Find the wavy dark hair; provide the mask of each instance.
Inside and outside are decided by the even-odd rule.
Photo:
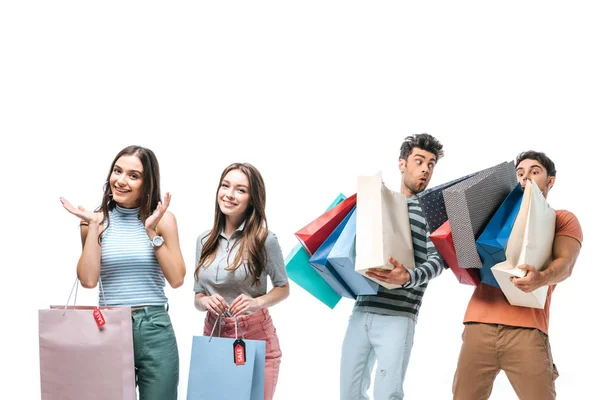
[[[436,138],[429,134],[424,133],[407,136],[401,146],[399,160],[408,160],[408,158],[414,148],[419,148],[434,154],[436,158],[436,162],[444,156],[443,146]]]
[[[203,246],[198,264],[195,270],[194,277],[198,281],[200,268],[207,267],[214,261],[218,248],[219,236],[225,225],[225,215],[221,211],[218,203],[219,189],[225,177],[230,171],[238,170],[245,174],[249,182],[249,202],[244,218],[245,224],[241,236],[233,246],[240,246],[232,262],[227,258],[228,266],[225,270],[234,271],[246,262],[245,266],[247,274],[252,280],[252,285],[260,284],[260,277],[264,271],[267,260],[265,248],[265,243],[268,233],[268,225],[265,211],[266,199],[266,193],[264,181],[259,171],[252,165],[248,163],[232,163],[222,172],[215,198],[215,210],[213,228],[202,240],[206,239]]]
[[[103,234],[107,229],[110,224],[109,212],[115,208],[116,204],[112,197],[112,191],[110,185],[110,179],[118,159],[125,155],[135,156],[139,159],[143,166],[142,177],[142,186],[139,212],[138,216],[143,224],[156,208],[161,199],[160,184],[160,174],[158,161],[153,151],[147,148],[135,145],[131,145],[121,150],[115,157],[110,167],[104,188],[104,192],[101,205],[94,211],[103,213],[103,222],[106,221],[106,229],[99,235],[98,239],[100,243]]]

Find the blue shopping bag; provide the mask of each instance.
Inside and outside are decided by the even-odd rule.
[[[335,292],[326,280],[310,265],[309,260],[310,256],[301,244],[297,244],[288,255],[285,260],[286,271],[289,278],[319,300],[332,309],[335,307],[341,298],[341,296]],[[341,202],[346,198],[343,194],[339,194],[333,202],[326,210],[329,210]]]
[[[327,238],[314,254],[310,257],[309,261],[311,265],[317,272],[332,288],[336,293],[343,297],[354,299],[356,299],[356,295],[335,269],[327,262],[327,258],[335,243],[341,234],[345,226],[353,213],[352,210]],[[355,210],[356,206],[352,209]]]
[[[224,338],[208,336],[194,336],[193,340],[187,391],[187,400],[264,400],[265,359],[266,351],[266,341],[260,340],[251,340],[243,339],[245,346],[246,362],[242,365],[237,365],[234,361],[234,346],[235,338]],[[221,319],[217,319],[218,324]]]
[[[355,295],[372,295],[376,294],[380,285],[355,271],[356,245],[356,206],[349,216],[349,218],[341,233],[335,242],[327,257],[328,265],[334,269]]]
[[[524,192],[520,184],[517,184],[497,210],[481,234],[476,241],[476,247],[482,261],[482,267],[480,273],[481,281],[485,283],[499,288],[500,287],[491,270],[493,266],[506,260],[505,249],[516,218],[520,208]]]

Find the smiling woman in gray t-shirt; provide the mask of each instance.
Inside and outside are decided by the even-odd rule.
[[[264,400],[272,399],[277,381],[281,356],[279,341],[267,308],[287,298],[290,292],[282,252],[275,235],[268,230],[265,212],[266,193],[263,179],[256,167],[246,163],[233,163],[222,172],[216,197],[215,216],[213,228],[198,237],[196,250],[195,291],[195,307],[201,311],[206,311],[204,335],[210,335],[213,331],[222,337],[236,337],[236,322],[246,339],[266,340],[265,384]],[[273,287],[267,293],[267,275],[271,280]],[[219,330],[213,329],[221,319]]]
[[[259,279],[259,284],[253,285],[253,280],[249,276],[247,270],[243,265],[233,270],[227,269],[231,262],[236,256],[239,250],[240,239],[243,233],[244,222],[231,235],[229,240],[224,232],[220,233],[214,259],[208,266],[201,269],[198,278],[195,282],[194,289],[196,293],[201,293],[208,296],[218,294],[224,298],[226,304],[231,304],[239,295],[244,294],[252,298],[257,298],[266,294],[268,274],[274,287],[284,287],[288,281],[282,252],[275,234],[269,231],[263,247],[266,254],[266,263],[265,268]],[[195,266],[199,264],[203,243],[211,231],[206,231],[197,238]]]

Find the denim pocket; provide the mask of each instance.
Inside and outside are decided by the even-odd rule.
[[[171,327],[172,324],[169,315],[165,312],[166,313],[162,313],[155,315],[151,316],[150,322],[155,326],[161,328],[166,328]]]

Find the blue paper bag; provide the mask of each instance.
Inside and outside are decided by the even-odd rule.
[[[187,393],[187,400],[264,400],[264,385],[266,342],[262,340],[250,340],[244,339],[246,355],[246,362],[242,365],[235,365],[234,360],[234,351],[233,344],[236,339],[205,336],[194,336],[193,339]]]
[[[353,213],[352,210],[327,238],[314,254],[310,257],[309,261],[311,265],[324,280],[331,286],[333,290],[341,296],[353,299],[356,299],[356,295],[349,286],[342,278],[338,272],[328,263],[327,258],[330,252]],[[355,210],[356,206],[352,209]]]
[[[521,204],[524,192],[520,184],[517,184],[500,206],[495,213],[492,218],[476,241],[476,247],[482,261],[482,267],[480,273],[481,281],[485,283],[499,288],[500,287],[490,270],[493,266],[506,260],[505,251],[506,246]]]
[[[311,294],[330,308],[333,309],[342,297],[334,291],[324,278],[320,276],[310,264],[309,261],[310,256],[300,244],[297,244],[288,255],[285,260],[286,270],[288,277],[293,281]],[[343,194],[340,194],[327,209],[328,211],[346,198]]]
[[[349,287],[354,294],[359,295],[376,295],[379,287],[377,283],[367,278],[355,271],[356,243],[356,206],[349,215],[349,218],[341,233],[327,257],[328,264],[338,273],[340,277]]]

